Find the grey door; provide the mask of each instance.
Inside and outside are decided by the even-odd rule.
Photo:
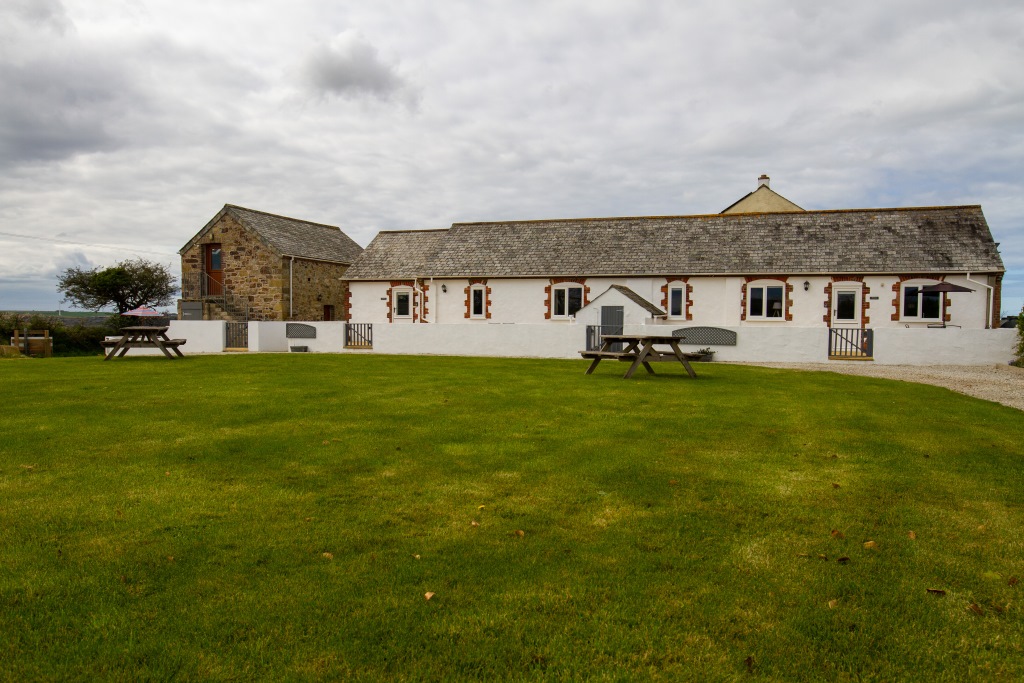
[[[624,334],[624,306],[601,306],[601,335],[610,334]],[[622,343],[615,343],[609,349],[613,351],[622,351]]]

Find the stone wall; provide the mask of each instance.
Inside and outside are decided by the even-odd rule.
[[[341,279],[347,269],[347,265],[318,261],[314,261],[296,258],[291,275],[294,291],[291,302],[293,307],[292,320],[313,321],[324,321],[324,307],[329,305],[334,307],[334,320],[344,320],[347,286]],[[288,283],[290,259],[284,259],[284,275],[285,311],[288,305]]]
[[[281,257],[232,217],[226,214],[198,241],[182,255],[182,282],[189,282],[195,275],[204,271],[204,250],[206,244],[217,243],[221,245],[224,286],[230,293],[248,302],[250,320],[282,320],[286,309],[284,294],[285,285]]]

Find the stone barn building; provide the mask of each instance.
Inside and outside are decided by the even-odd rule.
[[[268,321],[305,320],[310,321],[343,319],[348,287],[341,279],[362,248],[337,227],[285,217],[227,204],[179,251],[182,259],[182,298],[179,302],[179,319],[264,320]]]

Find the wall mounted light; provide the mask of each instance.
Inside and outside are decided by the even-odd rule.
[[[804,291],[809,291],[810,284],[809,281],[805,281],[803,284]]]
[[[441,289],[443,293],[447,293],[447,286],[444,284],[442,284]]]

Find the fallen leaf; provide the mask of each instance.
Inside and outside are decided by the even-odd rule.
[[[174,556],[170,556],[170,554],[167,558],[168,562],[173,562],[174,560]]]
[[[850,559],[848,556],[842,556],[837,559],[837,562],[841,564],[845,564],[849,563]]]
[[[20,465],[20,467],[26,470],[30,471],[34,469],[36,465],[26,465],[22,464],[24,465]]]
[[[827,555],[823,554],[819,554],[818,557],[819,559],[827,561],[828,559]]]
[[[982,524],[977,527],[977,530],[980,532],[985,532],[986,530],[986,525]]]
[[[751,655],[744,659],[744,663],[748,671],[751,672],[753,667],[753,656]]]
[[[310,520],[311,522],[313,518],[311,517],[306,517],[304,521],[309,522]]]
[[[1008,581],[1008,585],[1013,586],[1017,585],[1019,582],[1019,580],[1017,576],[1011,576]]]
[[[1004,613],[1008,605],[1007,606],[1001,605],[993,602],[989,604],[993,610],[1000,614]]]
[[[676,479],[673,479],[669,480],[669,485],[672,486],[676,486],[678,485],[678,481]]]
[[[518,537],[524,537],[526,533],[522,530],[515,530],[514,535]]]
[[[798,555],[796,556],[803,558],[809,558],[811,557],[810,554],[804,553],[798,553]]]
[[[330,441],[328,440],[324,440],[322,443],[323,446],[329,445]]]
[[[435,592],[427,592],[424,594],[425,600],[429,601],[430,600],[435,596]]]
[[[866,549],[877,549],[877,544],[876,542],[872,540],[867,540],[869,541],[864,542],[863,547]]]
[[[984,615],[983,609],[977,604],[972,602],[968,607],[968,609],[978,615]]]
[[[838,457],[838,455],[836,454],[832,454],[831,457],[833,459],[837,459]]]
[[[996,572],[992,571],[983,572],[982,576],[985,580],[992,581],[1001,581],[1002,578],[1001,575]]]
[[[480,526],[478,522],[476,520],[472,520],[474,521],[471,521],[471,526],[474,527],[478,527]]]
[[[827,604],[830,609],[835,609],[838,604],[838,600],[836,599],[831,599],[833,600],[829,600]]]
[[[478,511],[479,510],[485,509],[485,505],[479,505],[478,507]]]
[[[420,560],[421,558],[422,557],[418,554],[413,554],[412,557],[417,560]]]
[[[946,591],[942,589],[926,588],[926,592],[938,596],[946,596]]]
[[[838,530],[834,529],[831,532],[831,536],[836,539],[843,539],[845,538],[845,534]]]
[[[833,482],[832,485],[833,488],[838,489],[842,486],[839,483]]]
[[[917,536],[915,532],[914,531],[910,531],[909,533],[908,531],[908,538],[911,540],[916,540]]]
[[[170,472],[169,471],[165,471],[165,476],[169,476]]]
[[[332,560],[334,557],[332,553],[328,552],[324,552],[322,555],[325,559]]]

